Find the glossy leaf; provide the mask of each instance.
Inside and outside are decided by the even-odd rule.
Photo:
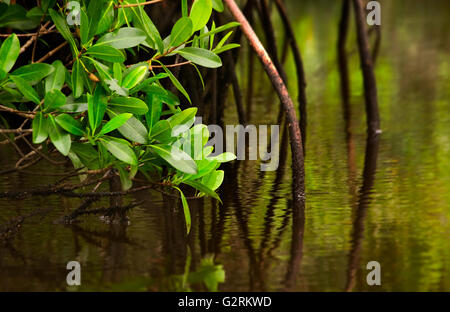
[[[176,47],[180,45],[189,39],[193,32],[193,25],[192,20],[188,17],[182,17],[176,22],[171,31],[170,40],[170,44],[172,47]]]
[[[202,179],[202,184],[206,185],[207,187],[213,191],[214,191],[219,188],[222,183],[224,179],[224,171],[222,170],[214,170],[209,174]]]
[[[122,126],[132,117],[132,114],[128,113],[124,113],[114,117],[103,126],[99,134],[99,135],[103,135],[113,131]]]
[[[196,108],[189,108],[185,110],[172,116],[167,120],[170,122],[172,129],[176,126],[182,125],[186,126],[190,128],[194,122],[194,119],[198,109]]]
[[[16,86],[19,90],[24,96],[24,97],[33,102],[39,105],[40,101],[38,95],[34,89],[29,84],[29,83],[22,78],[18,76],[11,76],[12,81],[16,84]]]
[[[84,84],[82,74],[83,69],[80,60],[76,60],[72,68],[72,89],[74,97],[76,98],[80,97],[83,93],[84,89]]]
[[[54,69],[52,65],[40,63],[36,63],[32,64],[26,65],[15,70],[10,74],[17,76],[25,80],[30,84],[33,85],[37,83],[46,77],[53,73]]]
[[[130,147],[127,141],[120,139],[108,137],[104,137],[101,142],[104,147],[113,155],[118,159],[128,164],[133,165],[137,165],[138,163],[136,155]]]
[[[163,40],[162,42],[161,36],[158,30],[150,18],[145,12],[143,6],[139,6],[135,7],[128,8],[133,14],[133,22],[134,26],[142,30],[146,33],[147,37],[146,41],[143,43],[153,49],[158,51],[159,53],[163,53],[164,47]],[[138,0],[133,0],[134,3]]]
[[[79,136],[83,136],[84,134],[83,127],[81,123],[68,114],[62,114],[55,117],[56,121],[60,127],[61,127],[68,132],[74,135]]]
[[[162,110],[162,106],[163,104],[161,100],[158,96],[149,94],[146,98],[146,102],[149,108],[149,110],[145,115],[147,123],[148,128],[151,132],[152,127],[159,121],[161,114]]]
[[[141,144],[146,144],[148,135],[147,130],[141,121],[140,121],[132,115],[118,130],[125,138],[133,142]],[[110,117],[114,117],[118,115],[115,111],[109,111],[108,113]]]
[[[87,44],[91,38],[89,35],[89,27],[90,25],[89,18],[87,15],[87,14],[83,8],[80,11],[80,36],[81,42],[83,46]]]
[[[193,25],[193,30],[196,31],[201,29],[206,25],[209,20],[212,13],[212,9],[213,5],[211,0],[195,0],[192,6],[190,13],[190,18],[192,19]]]
[[[49,135],[51,140],[53,144],[56,148],[62,155],[67,156],[70,150],[71,146],[71,141],[70,134],[63,131],[62,129],[57,123],[55,119],[52,115],[49,115]]]
[[[45,79],[45,91],[48,92],[55,89],[60,91],[64,84],[65,80],[66,69],[63,64],[60,60],[56,60],[56,61],[52,63],[52,65],[54,69],[52,73]]]
[[[210,32],[204,33],[199,35],[199,38],[202,38],[206,36],[210,36],[232,28],[236,27],[240,25],[240,23],[236,22],[231,22],[224,25],[218,27],[213,30],[209,31]]]
[[[137,98],[131,97],[115,97],[110,100],[109,106],[113,109],[119,111],[117,112],[126,113],[131,113],[137,115],[144,115],[148,110],[147,104],[143,101]]]
[[[55,89],[46,93],[44,101],[44,105],[43,105],[45,110],[53,110],[63,106],[66,104],[66,96],[60,91],[56,89]]]
[[[0,51],[0,68],[3,72],[7,73],[11,70],[15,63],[19,55],[20,49],[20,43],[18,38],[16,34],[12,34],[5,40],[1,46]]]
[[[212,0],[212,3],[213,9],[217,11],[218,12],[222,12],[224,11],[224,7],[223,2],[222,0]]]
[[[179,81],[166,66],[159,62],[163,68],[165,72],[169,75],[169,78],[171,81],[180,92],[188,99],[189,103],[193,104],[192,103],[191,100],[187,92],[184,88]]]
[[[110,2],[105,3],[102,9],[97,29],[95,34],[100,34],[110,29],[111,26],[114,20],[114,2],[112,1],[108,1]]]
[[[94,45],[86,51],[86,54],[94,57],[99,59],[114,63],[115,62],[121,63],[125,61],[125,57],[121,51],[111,46],[107,45]]]
[[[148,73],[148,67],[146,66],[139,66],[135,68],[134,68],[129,74],[125,76],[122,83],[122,87],[129,89],[130,89],[136,86],[141,82],[144,80]]]
[[[137,28],[126,27],[120,29],[113,33],[109,33],[105,35],[97,41],[97,45],[108,45],[113,47],[117,49],[122,49],[131,48],[136,46],[142,43],[146,38],[146,34],[141,30]]]
[[[39,144],[45,141],[48,137],[48,119],[41,113],[43,112],[38,112],[33,120],[32,125],[33,134],[32,138],[34,144]]]
[[[183,183],[193,187],[203,193],[216,199],[220,202],[222,202],[221,201],[218,195],[212,190],[206,186],[201,183],[194,181],[186,180],[188,181],[184,181]]]
[[[191,61],[196,64],[209,68],[217,68],[222,66],[222,62],[220,58],[214,53],[208,50],[200,48],[190,47],[186,47],[176,52],[186,59]]]
[[[190,209],[186,198],[182,191],[177,187],[175,188],[179,191],[183,208],[185,218],[187,234],[189,234],[191,227],[191,218]]]
[[[183,151],[174,146],[164,145],[151,145],[152,148],[156,154],[157,154],[171,165],[176,169],[182,172],[189,174],[197,174],[197,167],[194,161],[190,156]]]
[[[49,9],[49,12],[52,19],[56,27],[65,40],[68,41],[71,48],[74,54],[76,55],[78,51],[74,38],[71,32],[65,19],[59,13],[52,9]]]
[[[104,91],[101,86],[97,86],[92,97],[88,95],[88,111],[89,123],[93,134],[96,129],[100,126],[106,111],[106,105],[104,97]]]

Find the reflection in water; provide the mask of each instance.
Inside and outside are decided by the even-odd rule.
[[[36,197],[19,200],[0,199],[0,237],[7,231],[9,239],[0,240],[0,290],[66,290],[66,263],[76,259],[82,266],[82,290],[207,290],[217,288],[223,291],[277,290],[294,291],[392,290],[399,291],[450,291],[450,169],[448,161],[450,157],[449,69],[448,1],[433,1],[433,5],[417,0],[383,2],[384,11],[381,42],[376,63],[380,110],[384,133],[380,137],[366,139],[363,91],[353,27],[343,36],[343,2],[323,0],[287,2],[294,29],[298,31],[308,84],[309,120],[306,167],[307,201],[295,207],[292,200],[290,160],[286,129],[283,125],[279,170],[272,172],[261,172],[257,161],[235,162],[226,168],[225,183],[219,192],[224,205],[208,198],[190,201],[192,224],[191,234],[186,238],[181,203],[170,196],[151,191],[138,193],[123,199],[123,206],[142,203],[129,212],[130,225],[106,224],[93,215],[80,216],[80,223],[65,226],[54,222],[80,206],[80,200],[56,196]],[[282,124],[283,115],[267,81],[263,81],[259,62],[254,62],[250,71],[237,74],[247,100],[247,120],[257,124]],[[44,162],[32,169],[34,173],[45,172],[49,175],[35,175],[18,172],[0,176],[0,192],[23,188],[30,189],[53,183],[66,169]],[[373,288],[366,284],[365,263],[377,259],[382,265],[382,286]],[[0,144],[0,171],[15,165],[15,150],[9,146]],[[227,112],[223,123],[236,124],[235,104],[231,98],[225,103],[216,103]],[[288,78],[296,76],[292,58],[288,53],[285,58]],[[104,199],[92,204],[91,208],[109,207],[109,201]],[[376,32],[371,37],[371,48],[376,47]],[[296,83],[290,83],[294,96]],[[254,84],[245,80],[253,76]]]
[[[358,203],[353,223],[352,245],[349,256],[346,291],[352,291],[356,281],[355,279],[357,270],[361,268],[360,261],[360,255],[362,246],[362,242],[364,238],[364,224],[367,213],[367,209],[370,204],[376,172],[380,137],[378,135],[372,136],[369,135],[367,139],[363,176],[363,183],[359,191]]]

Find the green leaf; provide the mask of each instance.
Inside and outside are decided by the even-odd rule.
[[[109,2],[104,4],[102,11],[101,10],[102,13],[100,17],[97,30],[95,34],[100,34],[110,29],[111,26],[114,20],[114,3],[113,1],[109,1]]]
[[[187,154],[183,151],[174,146],[164,145],[151,145],[156,154],[157,154],[171,165],[176,169],[182,172],[189,174],[197,174],[197,167],[195,161]]]
[[[193,30],[196,31],[201,29],[206,25],[209,20],[212,13],[212,11],[213,5],[211,0],[195,0],[192,6],[190,14],[190,18],[192,19],[193,25]]]
[[[223,2],[222,0],[212,0],[212,3],[213,9],[220,13],[224,11],[224,7]]]
[[[195,175],[188,176],[183,179],[184,180],[192,180],[190,181],[196,180],[203,177],[211,172],[215,170],[220,166],[217,161],[211,161],[207,159],[203,159],[201,160],[197,160],[198,173]]]
[[[92,38],[97,32],[98,27],[103,10],[104,0],[96,0],[92,1],[89,1],[89,4],[87,8],[87,15],[89,19],[90,23],[89,30],[89,38]]]
[[[172,47],[176,47],[180,45],[189,39],[193,32],[193,25],[192,20],[188,17],[182,17],[176,22],[171,31],[170,40],[170,44]]]
[[[99,163],[98,154],[97,150],[89,143],[76,143],[74,142],[71,147],[71,151],[75,153],[81,161],[83,165],[90,169],[97,170],[95,169],[100,169]]]
[[[89,35],[89,27],[90,25],[89,18],[87,15],[87,14],[84,9],[81,9],[80,12],[80,35],[81,43],[83,46],[87,44],[91,38]]]
[[[121,65],[118,63],[114,63],[113,66],[113,77],[118,83],[120,86],[122,83],[123,75]]]
[[[206,36],[210,36],[232,28],[236,27],[240,25],[240,23],[236,22],[231,22],[216,28],[206,33],[201,34],[200,33],[199,38],[202,38]]]
[[[215,160],[219,162],[219,163],[223,163],[232,161],[236,159],[236,155],[233,155],[235,154],[228,152],[226,152],[214,157],[208,157],[208,159],[213,160]]]
[[[74,97],[76,98],[80,97],[83,93],[84,89],[84,86],[82,72],[84,70],[81,64],[81,61],[77,59],[74,64],[72,68],[72,89]]]
[[[94,57],[99,59],[114,63],[115,62],[121,63],[125,61],[125,57],[121,51],[111,46],[105,45],[94,45],[86,51],[86,54]]]
[[[132,186],[132,181],[130,177],[130,173],[122,166],[117,166],[116,168],[118,169],[121,182],[122,186],[122,188],[124,191],[129,190]]]
[[[187,234],[189,234],[191,227],[191,216],[189,206],[186,198],[182,191],[178,187],[174,187],[179,191],[180,194],[183,207],[186,225]]]
[[[203,193],[216,199],[220,202],[222,202],[221,201],[218,195],[212,190],[206,186],[201,183],[194,181],[186,180],[188,181],[183,181],[183,183],[188,185],[198,190]]]
[[[160,85],[152,84],[154,85],[147,86],[143,88],[143,91],[147,93],[147,95],[150,95],[158,97],[162,102],[168,104],[166,105],[176,106],[180,104],[180,102],[177,96],[169,91],[159,86]],[[165,73],[163,74],[166,74],[168,78],[170,76]]]
[[[125,76],[122,83],[122,87],[129,89],[133,88],[134,87],[144,80],[148,73],[148,67],[146,66],[139,66],[135,68],[129,73],[129,74]]]
[[[167,119],[170,123],[172,128],[179,125],[187,125],[189,129],[190,128],[194,122],[194,119],[198,109],[195,107],[191,108],[189,108],[183,111],[172,116],[168,119]]]
[[[19,90],[24,96],[24,97],[38,105],[40,104],[40,101],[38,95],[34,89],[29,85],[27,81],[26,81],[22,78],[18,76],[9,76],[16,85]]]
[[[213,191],[214,191],[219,188],[222,183],[224,179],[224,171],[222,170],[214,170],[209,174],[202,179],[202,184],[206,185],[207,187]]]
[[[190,47],[186,47],[176,52],[186,59],[196,64],[209,68],[217,68],[222,66],[222,62],[220,58],[214,53],[208,50],[200,48]]]
[[[67,114],[60,114],[62,115],[58,115],[55,119],[59,126],[60,126],[65,130],[70,133],[77,136],[83,136],[84,132],[82,124],[71,116]]]
[[[55,89],[46,93],[44,101],[44,105],[43,105],[45,110],[51,110],[64,106],[66,103],[66,96],[60,91],[56,89]]]
[[[163,68],[165,72],[169,75],[169,78],[171,81],[180,92],[186,97],[189,102],[190,103],[192,104],[191,100],[187,92],[178,80],[172,73],[165,65],[158,61],[157,61]]]
[[[88,95],[88,112],[89,122],[92,132],[95,133],[95,130],[100,126],[104,116],[106,109],[106,105],[104,97],[105,95],[103,88],[99,85],[97,85],[93,96]]]
[[[77,102],[73,96],[74,95],[69,95],[66,99],[66,105],[63,106],[58,109],[61,111],[73,113],[79,113],[84,112],[88,110],[87,95],[85,95],[79,98]]]
[[[74,39],[66,21],[59,13],[52,9],[49,9],[49,12],[52,19],[56,27],[65,40],[68,41],[74,55],[74,56],[78,55],[78,51],[75,40]]]
[[[18,38],[16,34],[12,34],[5,40],[1,46],[0,51],[0,69],[7,73],[11,70],[15,63],[19,55],[20,49],[20,43]]]
[[[220,54],[226,51],[236,48],[240,47],[240,44],[232,43],[230,44],[228,44],[220,48],[216,48],[212,51],[216,54]]]
[[[121,126],[118,130],[124,137],[133,142],[136,142],[140,144],[146,144],[147,142],[148,132],[144,125],[136,118],[133,116],[127,120],[126,123]],[[110,117],[114,117],[118,115],[116,112],[109,110],[108,113]]]
[[[155,140],[160,142],[164,142],[168,141],[172,138],[171,134],[172,130],[172,128],[168,120],[160,120],[152,127],[151,132],[150,139]]]
[[[144,10],[142,4],[141,6],[128,8],[133,14],[133,22],[134,26],[142,30],[146,33],[147,37],[146,41],[143,43],[153,49],[163,53],[164,47],[163,40],[162,42],[161,36],[158,30],[150,18]],[[132,0],[131,3],[137,3],[137,0]]]
[[[110,100],[109,106],[114,109],[122,113],[131,113],[137,115],[144,115],[148,110],[147,104],[143,101],[137,98],[131,97],[115,97]]]
[[[53,7],[55,5],[56,1],[57,0],[41,0],[41,5],[43,12],[47,12],[49,8]]]
[[[121,28],[117,31],[113,33],[108,33],[98,40],[96,45],[108,45],[113,47],[117,49],[122,49],[131,48],[136,46],[140,44],[146,40],[146,34],[141,30],[137,28],[125,27],[126,28]]]
[[[220,49],[225,43],[229,38],[232,35],[233,31],[228,32],[224,37],[223,35],[223,37],[216,46],[215,49]]]
[[[39,81],[53,73],[54,69],[52,65],[41,63],[34,63],[36,64],[31,64],[23,66],[15,70],[10,74],[17,76],[27,81],[32,85],[37,84]]]
[[[71,146],[71,140],[70,135],[69,133],[65,133],[56,122],[52,115],[49,115],[49,135],[51,140],[53,144],[59,152],[65,156],[67,156],[70,150]]]
[[[26,30],[30,29],[35,28],[38,24],[35,19],[29,18],[27,16],[27,12],[23,6],[16,4],[10,4],[10,1],[2,1],[9,4],[9,5],[3,8],[7,10],[0,16],[0,28],[10,28],[20,30]],[[1,3],[0,4],[5,5]]]
[[[34,144],[39,144],[43,142],[47,139],[48,135],[48,119],[41,113],[43,112],[38,112],[33,120],[32,125],[33,135],[32,139]]]
[[[98,136],[106,134],[113,131],[122,126],[132,117],[132,114],[128,113],[124,113],[114,117],[103,126]]]
[[[136,155],[130,147],[127,141],[120,139],[109,137],[104,137],[101,142],[104,147],[113,155],[118,159],[128,164],[133,165],[137,165],[138,163]]]
[[[60,91],[64,84],[65,80],[66,69],[63,64],[60,60],[56,60],[56,61],[52,63],[52,65],[54,69],[52,73],[45,79],[45,91],[48,92],[55,89]]]
[[[161,79],[165,78],[169,76],[167,73],[160,73],[155,76],[146,79],[130,90],[130,94],[132,94],[142,90],[144,88]]]
[[[152,127],[159,121],[161,115],[163,102],[160,100],[158,96],[149,94],[146,98],[145,100],[149,108],[149,110],[145,115],[147,123],[148,128],[151,134]]]

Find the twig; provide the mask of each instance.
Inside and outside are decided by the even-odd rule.
[[[132,4],[121,5],[117,5],[114,7],[115,9],[124,8],[128,8],[132,7],[143,6],[156,3],[162,2],[165,0],[153,0],[151,1],[144,2],[140,3]]]
[[[286,113],[289,126],[291,148],[293,161],[293,189],[295,190],[294,199],[296,203],[302,203],[305,193],[305,180],[303,150],[301,133],[293,102],[283,81],[264,47],[249,23],[237,5],[234,0],[224,0],[224,2],[234,17],[241,25],[241,29],[248,39],[250,44],[260,60],[273,85],[277,92]]]
[[[35,55],[37,44],[38,39],[40,35],[41,27],[41,25],[44,19],[46,14],[44,13],[42,16],[39,24],[40,26],[36,34],[34,41],[33,49],[32,50],[31,63],[34,63]],[[51,22],[47,22],[46,25],[49,26],[47,25]],[[46,27],[45,25],[44,27]]]
[[[32,129],[0,129],[0,133],[6,134],[9,133],[32,133]]]
[[[17,37],[29,37],[36,36],[37,33],[29,33],[25,34],[16,34]],[[56,32],[55,28],[50,30],[50,29],[43,32],[41,32],[40,35],[44,35]],[[7,37],[11,36],[11,34],[0,34],[0,37]]]
[[[20,50],[20,54],[21,54],[32,44],[36,41],[39,35],[42,28],[47,29],[45,28],[49,25],[50,21],[49,21],[43,26],[40,25],[40,26],[37,32],[32,34],[32,37],[22,46]]]
[[[69,43],[66,41],[65,41],[57,47],[51,51],[49,52],[37,61],[36,62],[36,63],[40,63],[46,60],[50,57],[52,56],[61,49]]]
[[[167,68],[170,68],[177,67],[190,64],[193,62],[190,61],[187,61],[183,62],[173,64],[165,65],[163,65]],[[152,65],[152,68],[164,68],[160,65]]]
[[[31,112],[24,112],[16,110],[0,104],[0,111],[4,111],[12,113],[23,117],[28,118],[34,119],[35,115],[35,113]]]

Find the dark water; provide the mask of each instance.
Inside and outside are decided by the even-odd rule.
[[[175,200],[150,192],[127,198],[126,203],[143,199],[143,203],[131,211],[129,226],[109,225],[92,216],[81,218],[81,222],[71,226],[57,225],[53,222],[79,205],[79,200],[55,196],[34,198],[18,201],[0,199],[0,224],[5,225],[12,219],[38,211],[35,215],[28,217],[9,242],[0,244],[0,290],[74,290],[66,285],[66,263],[76,259],[82,266],[82,286],[77,290],[203,290],[205,282],[217,280],[225,273],[225,282],[217,284],[220,291],[279,290],[308,291],[378,290],[385,291],[450,291],[450,70],[449,1],[382,1],[382,42],[376,66],[383,134],[376,142],[366,140],[363,92],[353,24],[348,43],[351,91],[351,120],[344,119],[336,51],[337,29],[340,13],[340,1],[291,1],[289,8],[302,50],[308,83],[309,119],[306,167],[307,177],[307,200],[304,212],[292,206],[290,157],[274,172],[260,173],[258,161],[242,161],[227,169],[225,182],[220,192],[223,206],[210,199],[191,201],[193,223],[191,235],[185,239],[182,210]],[[262,72],[257,65],[253,77],[252,124],[276,124],[279,105],[266,80],[260,79]],[[29,188],[52,183],[56,177],[15,173],[0,177],[0,191]],[[381,286],[368,287],[366,264],[374,260],[381,264]],[[17,158],[11,147],[0,145],[0,170],[13,166]],[[30,169],[34,172],[58,173],[68,170],[44,162]],[[288,55],[286,66],[294,98],[296,94],[293,62]],[[235,106],[230,97],[226,113],[227,124],[236,124]],[[238,78],[246,85],[248,60],[243,54]],[[95,206],[108,206],[107,201],[100,201]],[[207,261],[212,257],[216,266]],[[281,152],[282,159],[289,153]]]

